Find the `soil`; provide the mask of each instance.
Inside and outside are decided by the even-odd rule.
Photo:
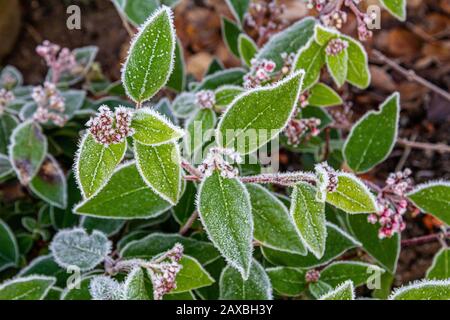
[[[96,44],[100,50],[97,58],[105,74],[112,80],[119,79],[121,62],[129,42],[129,37],[113,5],[107,0],[64,1],[58,0],[21,0],[21,7],[23,16],[22,30],[14,48],[2,63],[14,65],[23,72],[26,84],[39,84],[46,73],[45,65],[35,53],[35,47],[45,39],[70,48]],[[375,30],[374,38],[366,45],[370,48],[376,48],[407,68],[413,69],[420,75],[447,91],[450,83],[450,41],[450,0],[410,0],[408,4],[408,22],[402,23],[383,13],[381,30]],[[373,64],[371,68],[373,79],[370,89],[362,91],[350,87],[348,97],[353,103],[354,118],[375,107],[393,90],[401,91],[402,105],[400,137],[424,142],[449,144],[450,103],[422,86],[406,79],[401,75],[380,64]],[[177,32],[183,44],[189,72],[199,79],[213,57],[217,56],[228,66],[236,66],[240,62],[231,56],[221,39],[220,26],[220,15],[230,15],[223,0],[182,0],[175,13]],[[387,161],[366,175],[370,179],[381,183],[392,170],[411,167],[416,183],[434,179],[450,179],[450,154],[414,149],[406,156],[404,147],[397,147]],[[430,264],[433,256],[440,246],[437,242],[402,249],[396,280],[397,284],[422,278]],[[408,218],[408,226],[403,235],[405,239],[430,233],[437,230],[438,222],[425,215]],[[66,25],[66,7],[68,2],[81,5],[82,30],[67,30]],[[287,10],[286,18],[290,20],[297,19],[305,13],[304,9]],[[297,6],[294,1],[285,1],[290,8]],[[350,22],[347,30],[355,30],[354,25]],[[296,159],[287,159],[290,163]]]

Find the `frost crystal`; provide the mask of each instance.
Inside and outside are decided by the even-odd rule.
[[[242,158],[238,153],[231,149],[222,148],[218,147],[213,147],[215,148],[211,148],[207,156],[203,162],[197,169],[206,177],[211,176],[215,170],[220,170],[222,177],[231,178],[235,178],[238,174],[238,170],[231,165],[225,158],[227,157],[231,159],[235,163],[242,163]]]
[[[121,298],[123,289],[121,284],[114,279],[108,276],[102,276],[95,276],[90,282],[89,291],[94,301],[95,300],[117,300]]]
[[[196,94],[195,99],[195,103],[201,108],[206,109],[210,109],[214,107],[215,103],[215,94],[213,91],[209,90],[203,90],[197,93]]]
[[[7,105],[15,99],[15,97],[13,93],[4,89],[0,89],[0,116],[4,113]]]
[[[52,82],[57,83],[62,73],[67,71],[72,72],[77,66],[76,57],[70,49],[66,48],[61,49],[59,45],[51,43],[47,39],[41,45],[37,46],[36,51],[45,61],[47,65],[52,71]]]
[[[409,203],[406,197],[406,193],[412,190],[412,181],[409,177],[411,173],[410,169],[406,169],[402,172],[391,173],[386,181],[386,185],[378,194],[377,199],[378,211],[375,213],[368,216],[368,222],[374,224],[378,222],[381,226],[379,230],[379,237],[380,239],[392,237],[395,233],[399,233],[404,230],[406,226],[402,216],[406,211]]]
[[[265,59],[261,60],[251,59],[251,68],[249,73],[244,76],[244,88],[249,89],[258,87],[271,79],[276,66],[274,61]]]
[[[332,168],[325,162],[318,164],[315,167],[316,171],[320,176],[321,174],[320,189],[324,189],[322,191],[330,193],[336,191],[338,184],[338,177],[336,171]]]
[[[37,106],[37,108],[33,116],[34,120],[40,123],[46,123],[50,121],[56,125],[62,127],[68,120],[66,115],[64,114],[65,110],[65,101],[59,92],[54,84],[49,82],[45,82],[43,87],[41,86],[34,87],[31,95]]]
[[[89,131],[97,142],[106,146],[113,144],[121,143],[123,141],[128,137],[134,135],[134,129],[131,128],[132,114],[132,110],[121,106],[115,109],[114,114],[107,105],[102,105],[95,117],[90,119],[86,124],[89,128]]]
[[[326,54],[330,56],[335,56],[339,54],[348,47],[348,42],[338,38],[330,40],[326,48]]]

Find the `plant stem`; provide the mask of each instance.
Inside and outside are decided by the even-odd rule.
[[[437,241],[440,239],[446,239],[450,238],[450,232],[445,232],[443,233],[437,233],[418,237],[409,239],[403,240],[401,242],[402,247],[408,247],[414,245],[419,245]]]
[[[436,151],[443,153],[447,153],[450,152],[450,146],[447,145],[442,143],[433,144],[429,143],[418,142],[406,140],[407,139],[398,138],[397,141],[398,144],[411,148]]]
[[[119,9],[114,2],[115,1],[112,1],[114,6],[116,7],[116,10],[120,18],[122,23],[128,34],[131,38],[134,37],[135,33],[129,23],[126,16],[123,13],[120,7]]]
[[[187,221],[180,229],[179,234],[182,235],[186,234],[188,230],[192,227],[193,223],[196,221],[199,215],[197,210],[195,210],[192,215],[191,215]]]
[[[288,173],[284,173],[264,174],[252,176],[245,176],[239,178],[241,182],[246,183],[252,183],[269,184],[269,183],[282,185],[285,186],[291,186],[297,182],[304,181],[310,183],[314,185],[316,184],[316,179],[314,175],[309,173],[299,172],[290,172]]]
[[[203,174],[196,168],[192,165],[191,165],[189,161],[185,159],[182,159],[181,164],[182,168],[186,170],[191,176],[198,178],[198,179],[195,180],[199,180],[202,178]],[[186,181],[187,180],[186,178],[188,177],[185,177]],[[194,179],[193,181],[195,181]]]
[[[427,88],[441,96],[449,101],[450,101],[450,94],[427,80],[417,75],[414,70],[409,70],[401,66],[391,59],[387,57],[379,51],[373,48],[372,52],[373,56],[381,62],[386,64],[407,78],[408,80],[417,82]]]

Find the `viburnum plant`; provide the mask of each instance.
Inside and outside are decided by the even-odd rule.
[[[355,299],[355,288],[366,284],[375,299],[450,299],[449,250],[446,243],[450,221],[450,183],[441,180],[415,186],[409,169],[390,174],[383,186],[364,179],[361,175],[386,160],[396,143],[401,107],[399,93],[391,93],[376,111],[369,112],[352,125],[344,112],[328,112],[328,107],[345,104],[335,89],[347,83],[363,90],[371,84],[366,51],[359,41],[339,31],[349,11],[356,15],[360,41],[372,35],[367,26],[374,17],[361,13],[359,0],[307,1],[308,7],[317,9],[319,18],[306,17],[289,26],[280,18],[283,8],[273,1],[226,0],[235,20],[222,17],[223,38],[231,52],[242,61],[242,67],[226,69],[215,59],[199,83],[186,76],[182,48],[174,29],[172,8],[178,1],[114,1],[128,31],[139,25],[123,65],[121,82],[109,82],[94,61],[97,51],[94,46],[71,50],[46,41],[35,50],[50,68],[44,83],[38,87],[24,86],[19,71],[8,65],[0,74],[0,181],[17,178],[26,193],[42,201],[19,200],[1,203],[0,238],[0,276],[6,280],[0,286],[0,299],[141,299],[267,299],[287,297],[330,300]],[[404,214],[413,210],[431,214],[443,222],[442,233],[435,235],[443,244],[424,280],[390,292],[401,247],[401,231],[405,229]],[[308,171],[276,171],[278,146],[309,159]],[[405,0],[382,0],[383,5],[399,19],[405,19]],[[269,154],[274,162],[263,165],[261,158]]]

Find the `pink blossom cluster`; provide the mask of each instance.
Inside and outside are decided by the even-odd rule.
[[[413,183],[410,177],[412,171],[406,168],[405,170],[390,174],[386,181],[386,186],[382,189],[380,191],[377,197],[377,202],[378,208],[377,212],[368,216],[368,221],[373,224],[378,222],[381,226],[378,235],[380,239],[392,237],[395,233],[399,233],[404,230],[406,226],[404,221],[403,216],[407,209],[409,203],[406,196],[407,192],[411,191]]]
[[[45,40],[41,45],[37,46],[36,50],[37,54],[41,56],[45,61],[47,65],[52,71],[52,82],[57,83],[62,73],[67,71],[70,72],[76,68],[77,64],[75,56],[71,50],[67,48],[62,48],[58,45]]]
[[[40,86],[34,87],[31,95],[37,106],[37,108],[33,116],[34,120],[40,123],[44,123],[51,122],[56,125],[62,127],[67,121],[67,116],[64,114],[65,110],[65,100],[56,87],[53,83],[49,82],[45,82],[44,86]]]
[[[270,81],[273,75],[272,74],[276,67],[275,61],[264,59],[260,60],[252,59],[251,62],[252,66],[250,72],[244,76],[244,87],[247,89],[255,88],[266,82]]]
[[[320,132],[318,127],[321,123],[321,120],[317,118],[311,118],[297,119],[296,117],[297,113],[295,113],[284,130],[284,134],[285,134],[288,140],[288,144],[294,146],[298,146],[304,136],[308,133],[312,136],[317,136]]]
[[[123,141],[128,137],[134,135],[134,129],[131,128],[132,114],[132,110],[121,106],[115,109],[114,114],[107,105],[101,105],[95,117],[90,119],[86,124],[89,128],[89,131],[97,142],[106,146],[113,144],[121,143]]]
[[[310,92],[306,91],[302,93],[299,98],[299,104],[300,108],[305,108],[309,103],[308,99],[309,97],[309,93]]]
[[[286,21],[283,18],[283,14],[285,10],[285,4],[280,4],[275,0],[260,0],[258,1],[252,1],[250,4],[249,9],[245,16],[245,24],[256,31],[258,38],[258,45],[262,44],[270,38],[270,36],[278,32],[286,25]]]
[[[204,109],[211,109],[214,107],[215,103],[215,95],[214,91],[210,90],[203,90],[196,93],[195,97],[195,101],[197,105]]]
[[[337,29],[341,29],[344,23],[346,23],[348,17],[346,12],[341,10],[336,9],[327,14],[321,15],[320,19],[323,24],[324,25],[328,27],[333,27]]]
[[[315,269],[310,269],[312,270],[308,270],[305,275],[305,281],[308,283],[315,283],[319,281],[320,277],[320,273],[319,271]]]
[[[325,50],[326,54],[329,56],[335,56],[339,54],[343,51],[348,47],[348,42],[344,40],[337,38],[330,40]]]
[[[184,249],[181,244],[177,243],[173,248],[161,256],[162,257],[157,258],[155,262],[151,264],[150,269],[150,274],[152,279],[154,295],[154,300],[161,300],[163,296],[176,288],[176,277],[178,273],[182,267],[179,262],[182,258]]]
[[[373,36],[373,32],[368,29],[368,25],[376,18],[376,14],[375,13],[371,13],[371,15],[365,14],[366,13],[361,13],[357,18],[357,28],[358,36],[359,40],[363,41],[367,41],[369,39]]]
[[[222,177],[229,178],[235,178],[238,174],[238,170],[231,165],[226,159],[227,156],[230,159],[235,163],[241,163],[242,161],[240,154],[231,149],[222,148],[218,147],[215,147],[210,149],[208,154],[201,165],[197,169],[206,177],[211,176],[215,170],[219,170]]]
[[[323,174],[324,178],[324,188],[323,190],[328,192],[329,193],[335,192],[337,188],[338,184],[338,177],[336,172],[333,168],[329,166],[327,162],[323,162],[321,163],[316,165],[316,168],[315,166],[317,172]]]
[[[14,96],[13,92],[4,89],[0,89],[0,116],[5,112],[6,106],[14,100],[15,100],[15,96]]]

